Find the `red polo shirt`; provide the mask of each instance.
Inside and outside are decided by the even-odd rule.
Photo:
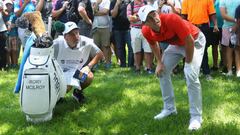
[[[144,36],[147,40],[150,45],[154,45],[155,42],[165,42],[174,45],[182,46],[185,45],[185,38],[190,34],[192,35],[195,40],[200,30],[189,22],[185,20],[184,20],[179,16],[175,14],[160,14],[159,16],[161,21],[160,32],[155,32],[149,27],[145,25],[142,28],[142,32]]]

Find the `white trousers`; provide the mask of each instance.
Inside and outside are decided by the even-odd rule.
[[[202,113],[202,98],[201,85],[199,79],[199,73],[203,56],[206,43],[205,35],[201,32],[200,32],[197,39],[195,40],[195,44],[193,58],[192,63],[194,67],[194,70],[196,70],[197,76],[192,78],[194,78],[195,79],[191,79],[186,76],[185,75],[188,90],[188,94],[190,106],[190,111],[191,117],[200,117],[201,119]],[[174,92],[171,79],[171,74],[173,69],[184,56],[185,58],[185,48],[186,47],[182,46],[169,45],[167,49],[164,52],[162,59],[165,68],[163,72],[159,78],[160,80],[160,84],[164,105],[164,109],[170,110],[171,111],[175,109]]]

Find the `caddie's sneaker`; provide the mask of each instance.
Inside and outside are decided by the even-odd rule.
[[[85,98],[83,94],[82,90],[74,89],[72,96],[78,103],[84,103],[85,102]]]
[[[159,115],[154,116],[155,121],[156,120],[160,120],[170,115],[176,115],[177,113],[176,109],[172,110],[172,111],[165,109],[164,109],[160,112],[162,113],[157,114]]]
[[[195,131],[201,128],[201,126],[202,120],[200,119],[195,118],[191,118],[190,123],[188,129],[188,130],[192,131],[196,130]]]

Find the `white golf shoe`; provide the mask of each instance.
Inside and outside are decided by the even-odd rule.
[[[191,118],[190,123],[188,129],[188,130],[193,131],[199,130],[201,127],[202,120],[200,117],[199,119],[195,118]]]
[[[172,110],[172,111],[165,109],[164,109],[160,112],[162,113],[157,114],[159,115],[154,116],[155,121],[156,120],[160,120],[170,115],[176,115],[177,113],[176,109]]]

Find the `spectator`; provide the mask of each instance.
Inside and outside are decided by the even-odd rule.
[[[110,46],[110,20],[109,16],[110,0],[97,0],[93,5],[94,18],[92,30],[94,43],[102,50],[105,58],[105,68],[108,69],[111,67],[111,54],[112,54]]]
[[[9,67],[12,68],[17,68],[18,66],[18,57],[20,45],[18,45],[18,33],[16,25],[15,27],[15,22],[17,18],[15,14],[14,13],[13,8],[13,4],[12,0],[5,0],[4,2],[6,7],[6,11],[8,15],[6,17],[6,23],[8,31],[8,43],[7,41],[8,57]]]
[[[4,2],[0,1],[0,70],[6,68],[7,59],[6,56],[7,55],[6,50],[6,38],[5,33],[7,30],[7,28],[3,20],[3,7],[4,9],[3,3]]]
[[[48,31],[48,25],[49,17],[51,17],[53,8],[53,4],[55,3],[55,0],[39,0],[36,7],[36,11],[40,11],[41,12],[43,23],[44,21],[46,31]]]
[[[226,65],[228,72],[225,74],[228,76],[232,76],[233,72],[232,72],[233,54],[235,54],[235,59],[236,71],[237,77],[240,77],[240,60],[239,56],[240,54],[239,49],[240,47],[238,46],[233,45],[230,41],[231,33],[234,33],[234,31],[232,31],[233,26],[235,25],[235,21],[234,17],[235,11],[237,7],[240,3],[240,0],[221,0],[219,5],[221,14],[224,21],[222,28],[222,41],[221,41],[223,52],[224,53],[226,54]]]
[[[237,45],[240,45],[240,5],[239,5],[236,10],[235,13],[236,24],[235,25],[235,29],[233,27],[234,32],[235,31],[236,35],[236,39]],[[237,77],[239,77],[238,74]]]
[[[161,13],[173,13],[180,14],[181,12],[181,4],[179,0],[156,0],[154,3],[153,7],[159,11]]]
[[[154,8],[148,5],[139,8],[138,15],[144,24],[142,31],[143,35],[147,40],[152,49],[155,56],[157,60],[157,65],[155,73],[159,77],[162,94],[164,102],[164,106],[162,112],[155,116],[154,119],[160,120],[172,114],[176,114],[177,112],[174,101],[174,96],[172,84],[171,79],[171,73],[175,65],[185,56],[185,64],[184,71],[187,84],[190,106],[190,113],[191,117],[190,122],[188,129],[191,130],[197,130],[201,127],[202,119],[202,104],[201,87],[199,79],[199,73],[204,50],[206,41],[203,33],[196,27],[190,23],[184,20],[179,16],[175,14],[158,14]],[[160,52],[160,48],[158,44],[161,41],[165,41],[170,44],[168,48],[162,53]]]
[[[219,4],[220,0],[214,0],[214,5],[216,12],[217,21],[219,32],[213,32],[214,28],[214,24],[213,21],[211,21],[210,26],[210,30],[208,46],[212,45],[212,51],[213,65],[211,69],[211,70],[216,71],[217,71],[219,67],[218,64],[218,47],[220,43],[222,35],[222,29],[223,21],[220,11]],[[222,52],[221,55],[222,57]]]
[[[140,8],[141,7],[147,4],[144,0],[133,0],[127,7],[127,15],[128,19],[130,22],[131,29],[130,31],[131,39],[131,43],[134,55],[135,68],[135,72],[139,74],[140,72],[142,61],[142,59],[143,55],[142,50],[144,51],[144,55],[147,71],[150,74],[154,73],[153,72],[152,68],[153,58],[152,51],[148,44],[146,40],[143,36],[141,32],[142,24],[139,18],[139,16],[137,16],[137,13]]]
[[[19,17],[23,15],[24,13],[31,12],[35,11],[35,6],[31,0],[15,0],[14,3],[14,11],[16,16]],[[24,49],[27,39],[30,37],[31,33],[31,31],[27,28],[18,28],[18,35],[21,41],[23,49]]]
[[[68,7],[69,2],[66,0],[57,0],[55,6],[52,11],[52,16],[54,20],[60,21],[64,23],[68,22],[67,15],[67,11],[66,11]]]
[[[126,14],[127,6],[128,5],[130,1],[114,0],[113,0],[110,7],[113,23],[113,33],[117,50],[117,56],[119,57],[120,61],[120,67],[125,67],[127,66],[126,61],[126,49],[125,47],[127,43],[128,51],[128,67],[133,67],[134,65],[134,60],[132,48],[131,44],[130,27],[130,22],[129,22]]]
[[[237,36],[238,45],[240,42],[240,32],[239,34],[240,30],[240,5],[238,5],[238,7],[236,9],[235,13],[235,17],[236,21],[235,19],[236,23],[235,27],[236,29],[235,30],[237,34],[238,38]]]
[[[100,60],[102,59],[103,55],[99,48],[93,43],[93,40],[84,36],[80,36],[79,33],[79,29],[75,23],[73,22],[69,22],[65,23],[65,28],[63,32],[63,36],[59,36],[58,38],[54,40],[54,56],[57,60],[63,70],[67,83],[68,86],[67,91],[70,91],[74,86],[73,97],[81,104],[84,100],[83,89],[84,89],[90,85],[93,79],[93,74],[90,69]],[[84,73],[87,75],[86,78],[81,78],[83,77],[82,73]],[[75,79],[81,77],[80,82],[79,84],[79,80]],[[75,74],[78,72],[80,69],[80,74]],[[75,78],[73,78],[74,75]]]
[[[207,41],[207,45],[208,45],[209,39],[210,28],[209,25],[210,19],[209,19],[210,17],[214,24],[214,26],[213,32],[218,32],[218,26],[216,18],[216,13],[214,7],[213,1],[211,0],[203,0],[199,1],[187,0],[183,0],[182,5],[182,14],[184,19],[186,19],[196,26],[203,32],[206,37]],[[208,46],[206,46],[205,49],[205,50],[202,63],[202,71],[205,76],[207,80],[212,80],[212,76],[210,74],[210,70],[208,62],[208,51],[207,53]]]
[[[92,5],[91,4],[90,0],[81,0],[80,4],[79,2],[78,10],[81,17],[81,19],[79,21],[78,26],[80,30],[80,34],[88,37],[92,37],[91,29],[92,29],[93,13]]]

